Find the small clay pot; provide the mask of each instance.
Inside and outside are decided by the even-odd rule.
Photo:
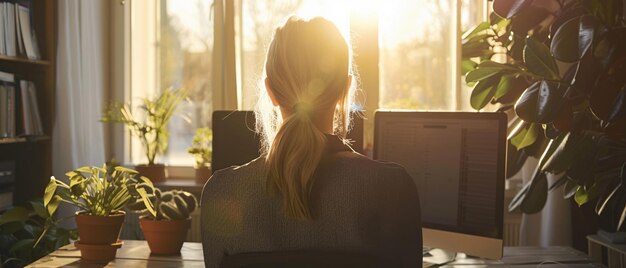
[[[146,177],[152,181],[153,182],[162,182],[166,181],[167,176],[167,172],[164,164],[155,164],[153,165],[139,165],[135,166],[135,168],[141,175]]]
[[[209,167],[203,166],[199,168],[195,168],[195,181],[200,184],[204,184],[209,179],[212,174],[212,170]]]
[[[81,253],[81,259],[91,262],[101,263],[105,263],[115,259],[117,249],[118,249],[123,245],[123,241],[118,241],[115,243],[110,244],[98,245],[84,244],[79,240],[74,243],[75,247],[79,249]]]
[[[82,244],[97,245],[110,245],[118,241],[125,215],[125,211],[119,211],[107,216],[96,216],[88,215],[83,211],[77,212],[75,217],[80,240]]]
[[[179,254],[190,226],[190,219],[180,220],[154,220],[146,218],[140,218],[140,224],[141,228],[147,241],[152,254],[159,255],[175,255]]]

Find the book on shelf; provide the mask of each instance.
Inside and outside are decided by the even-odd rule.
[[[0,0],[0,37],[2,37],[0,43],[0,55],[27,57],[29,59],[41,59],[38,47],[36,35],[32,26],[31,5],[31,0],[14,0],[4,1]]]
[[[20,136],[40,136],[44,134],[41,118],[38,105],[37,94],[35,84],[31,81],[20,79],[16,79],[14,75],[9,73],[0,72],[0,138],[12,138]]]

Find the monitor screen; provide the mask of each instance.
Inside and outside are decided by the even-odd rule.
[[[260,137],[255,131],[255,115],[253,111],[233,111],[224,110],[220,111],[214,111],[212,120],[213,142],[212,169],[215,171],[235,165],[242,165],[260,156]],[[363,153],[363,118],[358,116],[353,116],[353,126],[347,138],[352,141],[351,145],[354,150]]]
[[[395,162],[405,167],[415,182],[420,198],[422,227],[426,229],[502,240],[503,208],[506,150],[506,115],[499,113],[431,112],[401,112],[377,112],[375,116],[375,130],[374,153],[375,159]],[[471,253],[455,247],[458,245],[440,245],[436,247],[455,249],[467,253]],[[424,231],[424,243],[439,244],[428,237],[428,233]]]

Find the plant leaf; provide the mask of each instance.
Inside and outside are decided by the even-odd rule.
[[[534,179],[529,183],[528,191],[525,195],[523,200],[520,205],[520,209],[525,213],[530,214],[539,212],[544,206],[546,202],[548,193],[548,184],[546,176],[544,173],[538,173]]]
[[[498,84],[496,88],[496,91],[494,95],[494,99],[498,100],[509,92],[513,87],[514,78],[513,75],[502,75]]]
[[[48,206],[49,203],[52,199],[56,190],[57,186],[56,180],[53,175],[50,179],[50,181],[45,189],[43,201],[44,202],[44,206]]]
[[[476,69],[467,73],[466,78],[466,83],[481,81],[498,74],[503,69],[499,68],[481,68],[479,64],[479,67]]]
[[[574,199],[578,206],[581,206],[592,200],[597,197],[598,194],[596,185],[594,184],[588,189],[587,189],[583,186],[578,187],[574,196]]]
[[[572,62],[576,61],[580,59],[579,52],[579,35],[580,17],[576,17],[567,21],[560,26],[557,30],[551,41],[550,50],[556,59],[565,62]]]
[[[576,192],[578,185],[572,180],[568,178],[563,188],[563,195],[564,199],[568,199],[574,196]]]
[[[526,65],[531,72],[544,78],[550,80],[557,80],[560,78],[558,73],[558,69],[556,63],[549,50],[547,46],[531,37],[526,38],[526,46],[524,47],[523,54],[524,61]]]
[[[30,201],[31,206],[32,204],[33,209],[38,216],[45,219],[46,218],[49,216],[45,207],[42,202],[34,201]]]
[[[613,122],[619,120],[623,118],[626,118],[626,84],[624,84],[622,88],[620,90],[616,97],[613,105],[610,111],[607,122]]]
[[[513,18],[511,20],[511,30],[517,34],[524,35],[530,30],[536,27],[553,13],[544,8],[531,5],[520,12]]]
[[[58,208],[59,205],[62,201],[64,199],[59,196],[55,195],[46,207],[47,211],[48,211],[48,215],[53,216]]]
[[[521,118],[526,121],[544,124],[553,122],[559,113],[563,105],[564,99],[565,87],[557,82],[542,80],[535,83],[528,87],[520,97],[515,105],[515,113]]]
[[[532,0],[494,0],[493,7],[495,13],[504,18],[510,18],[514,16],[525,8],[533,2]]]
[[[23,207],[15,207],[3,213],[0,217],[0,225],[12,222],[23,222],[27,220],[29,215],[29,210]]]
[[[469,72],[476,69],[476,68],[478,64],[472,60],[468,59],[463,59],[461,63],[462,75],[465,75]],[[192,153],[191,150],[190,153]]]
[[[540,128],[539,125],[532,123],[524,123],[524,127],[518,131],[516,135],[510,138],[511,144],[515,146],[519,150],[530,146],[534,144],[537,140],[538,136],[540,132]]]
[[[490,24],[489,22],[485,21],[477,25],[471,30],[470,30],[463,34],[462,39],[468,39],[473,37],[477,35],[483,31],[489,29],[491,25]]]
[[[496,90],[496,84],[498,77],[492,77],[485,80],[481,80],[473,89],[470,97],[470,103],[473,108],[477,110],[481,110],[483,108],[492,100]]]

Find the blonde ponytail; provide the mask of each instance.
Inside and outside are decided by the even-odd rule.
[[[336,27],[326,19],[316,18],[307,21],[291,16],[285,24],[277,29],[269,49],[265,67],[267,78],[266,82],[280,108],[285,112],[286,118],[281,118],[281,112],[275,107],[269,105],[269,98],[261,91],[261,97],[256,109],[257,117],[257,128],[262,135],[263,140],[268,189],[281,195],[286,216],[306,220],[313,219],[310,203],[310,195],[314,180],[314,175],[326,148],[326,135],[315,125],[319,115],[334,110],[334,133],[344,139],[350,122],[348,111],[351,97],[349,93],[350,55],[348,46]]]

